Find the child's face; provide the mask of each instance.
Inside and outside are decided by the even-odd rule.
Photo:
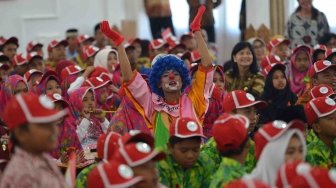
[[[37,82],[41,79],[42,75],[42,74],[37,73],[32,75],[31,76],[29,80],[29,86],[32,87],[35,85],[36,85]]]
[[[318,52],[316,59],[316,61],[323,60],[325,59],[325,53],[323,52]]]
[[[25,93],[29,91],[28,90],[27,86],[23,81],[19,81],[16,86],[13,93],[14,93],[14,95],[21,93]]]
[[[28,70],[29,69],[27,64],[22,64],[24,65],[18,65],[14,67],[15,72],[20,75],[24,75]]]
[[[308,67],[309,69],[309,63],[310,65],[308,54],[304,51],[299,51],[296,57],[294,67],[295,65],[295,67],[298,71],[303,72],[307,71]]]
[[[177,71],[173,70],[169,70],[165,72],[164,72],[161,77],[161,83],[159,84],[159,88],[162,88],[163,91],[169,93],[174,92],[181,91],[182,85],[182,80],[180,75]]]
[[[248,118],[250,123],[249,127],[248,128],[248,132],[252,132],[255,128],[255,126],[257,122],[258,118],[257,115],[257,111],[256,107],[252,106],[250,107],[243,108],[239,109],[236,109],[236,114],[239,114],[244,116]]]
[[[62,90],[59,84],[59,83],[52,79],[51,79],[47,81],[46,88],[46,94],[52,94],[57,93],[61,95],[62,94]]]
[[[238,67],[248,67],[252,64],[253,60],[253,55],[251,51],[251,50],[247,47],[241,50],[235,55],[234,56],[234,61],[237,63]]]
[[[213,76],[213,81],[217,87],[221,90],[224,90],[224,80],[223,78],[218,71],[215,71],[214,75]]]
[[[98,89],[100,90],[99,94],[100,92],[99,101],[101,104],[102,104],[106,102],[109,95],[108,85],[106,85]]]
[[[286,78],[282,71],[280,70],[275,70],[273,74],[272,79],[273,87],[278,90],[282,90],[285,89],[285,88],[287,84]]]
[[[304,161],[303,146],[303,145],[300,140],[298,136],[297,135],[293,135],[290,140],[286,149],[285,154],[285,163],[289,162],[298,161],[296,160]]]
[[[51,54],[50,55],[53,61],[57,62],[62,60],[66,59],[65,46],[61,45],[59,45],[55,47],[51,50]]]
[[[17,130],[19,129],[14,130],[14,132],[22,147],[29,152],[33,153],[40,154],[44,152],[49,152],[53,150],[57,145],[58,133],[59,132],[58,127],[55,122],[51,122],[53,123],[44,123],[38,124],[30,123],[28,126],[28,130]]]
[[[0,80],[5,80],[8,76],[9,75],[7,71],[8,70],[0,69]]]
[[[146,163],[139,166],[133,167],[132,169],[134,173],[134,176],[139,176],[143,177],[143,180],[136,184],[135,188],[156,188],[158,185],[158,176],[155,164],[153,161],[150,161]]]
[[[284,43],[279,44],[276,48],[275,46],[274,53],[274,54],[279,56],[281,60],[282,61],[286,60],[288,56],[289,50],[288,45]]]
[[[187,169],[192,167],[197,161],[199,157],[200,153],[200,148],[201,140],[191,139],[186,139],[182,141],[177,143],[173,146],[169,146],[170,152],[174,159],[182,168]]]
[[[323,135],[325,137],[334,138],[332,139],[336,138],[336,112],[333,113],[327,116],[319,118],[313,127],[315,132],[319,134],[319,135]]]
[[[44,68],[43,59],[41,58],[34,58],[29,62],[28,66],[29,64],[29,69],[36,69],[42,72],[44,72]]]
[[[91,111],[95,108],[95,104],[94,95],[92,91],[88,91],[84,97],[82,102],[83,106],[83,111],[87,111],[85,112]]]
[[[328,68],[321,72],[317,73],[316,77],[313,78],[313,83],[315,86],[321,84],[326,84],[333,88],[336,92],[336,70],[332,68]]]
[[[10,59],[11,59],[16,55],[18,46],[16,44],[10,43],[11,44],[7,44],[3,47],[3,51],[4,55],[5,55]]]
[[[196,49],[197,48],[197,44],[196,40],[192,37],[190,37],[182,41],[182,42],[186,47],[189,51],[192,51]]]
[[[137,42],[136,41],[133,45],[135,48],[135,54],[136,58],[139,58],[141,54],[142,50],[141,44]]]
[[[117,67],[118,61],[116,54],[111,52],[112,53],[109,53],[107,61],[108,68],[109,72],[114,72],[115,70],[116,65]]]

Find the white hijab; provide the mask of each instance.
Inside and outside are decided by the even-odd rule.
[[[246,178],[257,179],[269,184],[274,187],[276,183],[277,173],[279,169],[284,162],[285,153],[290,140],[294,134],[297,134],[303,145],[303,150],[304,158],[306,155],[306,144],[305,139],[302,133],[299,129],[289,129],[282,135],[277,139],[268,143],[265,147],[262,152],[255,168],[250,174],[246,176]]]
[[[108,65],[107,62],[109,53],[112,52],[116,54],[118,60],[118,54],[116,50],[112,49],[103,49],[99,51],[96,55],[94,59],[94,67],[98,67],[99,66],[104,68],[108,70],[109,71]]]

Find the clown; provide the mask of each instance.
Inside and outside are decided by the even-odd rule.
[[[121,44],[124,39],[121,35],[110,29],[108,22],[104,20],[101,24],[101,29],[105,35],[111,39],[117,44],[121,69],[126,93],[132,101],[139,112],[144,118],[148,127],[154,131],[156,143],[156,147],[161,146],[165,146],[169,138],[169,124],[179,117],[189,117],[195,119],[201,123],[208,106],[209,91],[213,81],[213,70],[211,57],[208,51],[207,46],[202,36],[200,26],[205,7],[201,6],[196,17],[190,26],[194,34],[198,44],[198,50],[200,53],[202,61],[198,69],[195,74],[195,80],[191,83],[187,68],[181,59],[173,55],[160,55],[153,60],[151,73],[149,77],[149,87],[146,82],[137,71],[132,72],[125,50]],[[184,92],[185,87],[190,87],[189,92]]]

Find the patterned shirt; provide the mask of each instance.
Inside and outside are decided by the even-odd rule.
[[[224,187],[222,186],[234,180],[241,178],[245,173],[243,166],[237,161],[233,159],[225,157],[223,157],[219,167],[215,174],[214,174],[212,182],[211,180],[210,188],[211,188]]]
[[[212,137],[204,144],[201,150],[201,153],[208,155],[214,164],[216,170],[218,169],[220,164],[222,160],[222,158],[216,147],[216,143],[213,137]],[[249,151],[247,155],[245,160],[244,167],[246,172],[251,172],[256,165],[257,161],[254,154],[254,143],[251,139],[250,142],[250,146]]]
[[[170,188],[192,188],[209,187],[210,183],[212,179],[212,175],[214,172],[214,165],[211,161],[207,155],[200,154],[198,161],[192,167],[188,169],[184,169],[173,159],[172,155],[168,154],[165,160],[161,160],[158,164],[158,168],[160,175],[160,182]]]
[[[33,155],[18,147],[16,147],[15,152],[7,166],[2,177],[0,187],[3,188],[29,187],[40,188],[45,188],[49,187],[56,188],[60,188],[67,187],[65,180],[59,169],[51,158],[46,154],[42,154],[41,156],[37,156]]]
[[[308,144],[307,147],[307,154],[306,159],[310,164],[323,167],[330,169],[333,167],[336,167],[336,140],[335,140],[332,148],[328,147],[322,140],[318,139],[317,139]]]
[[[97,163],[95,163],[85,168],[77,175],[76,182],[76,188],[86,188],[87,186],[87,179],[88,175],[95,166],[96,168]]]

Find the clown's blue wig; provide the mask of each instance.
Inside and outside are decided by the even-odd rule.
[[[153,60],[155,61],[152,67],[151,73],[149,77],[149,83],[151,88],[154,93],[164,98],[164,94],[162,89],[157,87],[161,81],[161,77],[165,71],[171,70],[175,70],[176,71],[180,74],[182,81],[182,85],[181,92],[183,92],[186,87],[191,83],[191,78],[190,80],[189,72],[183,61],[181,59],[174,55],[163,55]]]

